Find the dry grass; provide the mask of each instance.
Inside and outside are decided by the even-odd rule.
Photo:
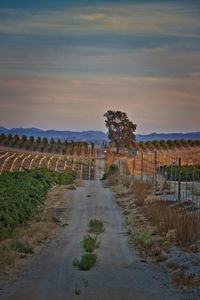
[[[111,186],[117,186],[118,184],[118,177],[117,179],[116,175],[109,175],[108,180],[108,185]]]
[[[186,286],[192,288],[198,287],[200,284],[200,277],[198,278],[194,275],[196,274],[186,273],[181,270],[179,270],[174,272],[172,277],[175,284],[179,287],[184,287]]]
[[[86,186],[85,185],[84,181],[80,179],[76,179],[74,182],[75,186],[80,187]]]
[[[29,222],[25,225],[22,225],[15,229],[13,233],[13,237],[0,242],[0,275],[7,273],[11,278],[14,270],[15,270],[17,275],[17,269],[21,266],[28,263],[33,255],[35,255],[40,251],[41,247],[53,237],[57,234],[61,227],[62,223],[57,223],[52,221],[52,216],[59,214],[59,208],[64,208],[68,206],[69,200],[67,194],[67,190],[66,186],[58,186],[48,192],[43,213],[37,217],[37,220],[33,220]],[[57,216],[60,218],[60,215]]]
[[[157,203],[149,205],[145,209],[145,214],[146,216],[156,228],[157,233],[166,233],[170,230],[175,230],[177,243],[182,245],[190,243],[196,241],[200,239],[200,217],[196,211],[189,211],[185,209],[177,207],[171,207],[170,202],[162,201],[158,201]]]
[[[136,198],[135,203],[135,204],[139,206],[143,206],[144,204],[145,199],[150,193],[151,195],[152,184],[150,182],[146,181],[142,181],[135,179],[133,182],[131,189],[131,190],[135,197]]]
[[[132,178],[130,176],[126,176],[122,179],[122,183],[124,187],[129,188],[130,188],[130,187],[132,183]]]

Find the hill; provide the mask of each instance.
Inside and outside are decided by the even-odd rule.
[[[42,138],[47,137],[48,139],[53,138],[56,140],[59,138],[63,141],[67,139],[68,141],[72,140],[76,142],[81,141],[85,141],[89,143],[93,142],[96,143],[101,143],[104,141],[108,141],[108,137],[107,134],[101,131],[95,131],[91,130],[87,131],[66,131],[52,130],[54,129],[48,130],[43,130],[36,128],[16,128],[8,129],[4,127],[0,127],[0,134],[5,133],[6,135],[10,133],[14,135],[18,134],[21,137],[23,134],[28,136],[26,137],[34,136],[35,138],[39,136]],[[186,140],[190,139],[195,140],[200,140],[200,132],[189,132],[187,133],[153,133],[144,135],[140,134],[136,134],[136,142],[144,141],[163,140],[187,139]]]
[[[81,141],[85,141],[89,143],[91,142],[100,143],[101,143],[108,140],[107,134],[101,131],[92,131],[94,130],[88,131],[77,132],[73,131],[61,131],[50,129],[52,130],[43,130],[36,128],[16,128],[8,129],[4,127],[0,127],[0,133],[10,134],[14,135],[18,134],[21,137],[24,133],[27,137],[34,136],[36,139],[39,135],[41,138],[45,137],[49,138],[47,139],[53,138],[56,140],[59,138],[63,141],[67,140],[70,141],[72,140],[76,142]]]

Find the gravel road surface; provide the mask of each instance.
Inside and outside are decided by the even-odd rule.
[[[118,300],[146,300],[183,299],[177,290],[171,285],[167,276],[158,266],[141,262],[135,250],[129,243],[127,234],[120,208],[116,204],[112,194],[108,188],[104,188],[100,181],[86,181],[84,187],[80,187],[74,191],[70,191],[71,203],[69,207],[66,211],[66,218],[69,225],[64,227],[57,237],[48,245],[44,248],[40,254],[35,258],[33,263],[26,269],[19,280],[8,287],[0,297],[1,299],[12,300],[66,300],[80,299],[105,300],[109,299]],[[88,271],[81,271],[74,267],[72,263],[75,257],[79,258],[84,252],[81,243],[83,236],[87,234],[89,220],[94,217],[101,218],[105,227],[105,232],[99,235],[100,244],[100,248],[95,250],[98,257],[96,264]],[[75,293],[80,290],[79,296]]]

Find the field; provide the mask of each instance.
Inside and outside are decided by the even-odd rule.
[[[70,157],[58,155],[42,154],[34,154],[33,152],[29,153],[29,152],[25,153],[17,152],[4,151],[0,151],[0,175],[4,171],[8,171],[12,172],[19,171],[23,171],[23,169],[27,169],[31,170],[32,169],[46,167],[55,171],[64,172],[67,168],[71,168],[72,170],[76,170],[78,174],[78,178],[83,179],[87,179],[91,180],[95,178],[95,152],[89,157],[80,157],[76,156]]]

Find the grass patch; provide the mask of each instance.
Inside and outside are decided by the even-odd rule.
[[[199,286],[200,284],[200,276],[198,277],[194,275],[196,274],[189,273],[185,273],[185,272],[181,270],[182,271],[174,271],[173,275],[172,277],[174,282],[178,287],[182,287],[182,288],[186,286],[189,287],[194,288]]]
[[[97,255],[93,253],[87,253],[82,256],[80,260],[79,260],[75,258],[73,262],[73,265],[78,267],[80,271],[81,270],[87,270],[91,269],[91,268],[95,263],[97,259]]]
[[[146,249],[150,247],[152,242],[151,239],[151,233],[149,229],[145,229],[144,231],[140,231],[136,229],[134,229],[133,231],[132,229],[131,235],[132,233],[132,238],[134,242],[139,248]]]
[[[16,240],[12,240],[10,243],[10,245],[11,249],[18,252],[23,253],[31,254],[34,253],[33,247],[31,246],[27,243]]]
[[[66,188],[69,190],[76,190],[76,187],[73,185],[71,185]]]
[[[200,237],[200,217],[198,213],[194,210],[188,210],[184,208],[180,207],[173,207],[171,202],[163,201],[157,201],[157,204],[153,203],[145,208],[145,215],[151,222],[156,228],[156,230],[159,234],[166,233],[170,230],[175,230],[176,234],[176,240],[179,245],[186,245],[193,242],[198,241]]]
[[[104,232],[105,228],[104,230],[103,222],[101,220],[94,218],[95,219],[91,219],[89,223],[89,232],[92,233],[96,233],[98,234]]]
[[[93,252],[94,249],[99,247],[100,243],[101,242],[97,241],[97,237],[93,237],[89,235],[85,236],[84,235],[83,242],[83,246],[86,252],[91,252],[89,253]]]
[[[150,182],[146,181],[142,181],[135,179],[133,182],[131,189],[131,191],[134,195],[136,199],[135,202],[135,204],[139,206],[143,206],[146,198],[150,193],[151,195],[152,184]]]
[[[126,225],[132,226],[131,227],[135,225],[136,221],[136,215],[132,214],[131,214],[127,216],[126,217]]]
[[[10,249],[10,247],[3,245],[1,246],[0,247],[0,266],[7,265],[12,265],[15,260],[16,256],[16,253]]]

